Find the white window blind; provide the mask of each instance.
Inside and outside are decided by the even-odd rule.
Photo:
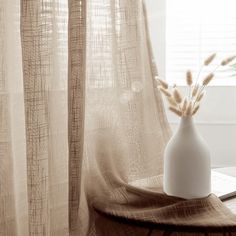
[[[192,69],[194,75],[197,76],[199,68],[200,68],[205,58],[210,54],[216,52],[217,54],[217,58],[211,66],[202,71],[201,76],[205,75],[215,68],[222,58],[236,54],[236,0],[167,0],[166,5],[166,79],[171,83],[176,83],[182,85],[185,83],[185,73],[187,69]],[[211,85],[236,85],[236,77],[229,76],[236,73],[225,68],[219,68],[219,72],[216,73],[216,78]]]

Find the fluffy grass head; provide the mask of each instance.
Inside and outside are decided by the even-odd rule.
[[[190,70],[189,69],[186,73],[186,81],[188,86],[191,86],[193,82],[193,79],[192,74]]]
[[[177,89],[179,88],[174,88],[173,92],[173,96],[176,102],[176,103],[180,104],[182,101],[182,96],[179,90]]]
[[[168,102],[169,106],[169,110],[181,117],[186,116],[193,116],[197,113],[200,108],[200,103],[205,95],[205,88],[214,78],[214,73],[220,66],[224,66],[229,65],[235,58],[236,60],[236,55],[228,57],[221,61],[219,65],[216,66],[214,70],[206,76],[202,78],[201,72],[205,66],[209,66],[213,61],[216,57],[216,53],[213,53],[206,58],[196,78],[193,77],[191,70],[186,70],[186,83],[188,87],[188,96],[182,96],[182,94],[178,88],[175,83],[173,86],[169,86],[167,82],[157,77],[157,81],[159,85],[158,87],[160,91],[166,98]]]
[[[213,61],[216,56],[216,53],[211,54],[208,58],[207,56],[206,60],[205,58],[204,65],[207,66]]]

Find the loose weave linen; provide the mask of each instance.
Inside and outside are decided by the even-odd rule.
[[[118,188],[108,196],[105,203],[101,197],[94,198],[93,205],[97,214],[95,222],[98,235],[141,235],[154,235],[158,236],[171,235],[227,235],[236,235],[236,216],[227,208],[223,204],[216,196],[212,194],[206,198],[187,200],[175,197],[170,197],[163,193],[162,186],[162,176],[143,179],[139,187],[135,187],[131,184]],[[106,225],[106,227],[101,226]]]
[[[157,209],[166,200],[161,195],[154,200],[146,201],[146,197],[135,196],[127,192],[127,184],[132,181],[161,174],[164,148],[170,136],[170,130],[165,114],[161,97],[157,90],[154,78],[157,74],[155,63],[151,50],[147,29],[145,10],[142,0],[0,0],[0,236],[64,236],[128,235],[151,235],[153,231],[144,227],[140,229],[131,224],[123,224],[121,218],[129,222],[133,216],[140,222],[145,220],[155,225],[155,212],[161,212]],[[224,210],[222,204],[213,197],[207,203],[208,208]],[[190,211],[192,203],[180,202],[185,206],[190,217],[201,216]],[[222,218],[222,224],[233,224],[229,216]],[[109,221],[100,220],[101,215]],[[120,218],[114,221],[112,215]],[[146,210],[148,201],[151,206]]]

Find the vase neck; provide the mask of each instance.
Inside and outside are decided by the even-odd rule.
[[[191,131],[195,131],[195,126],[193,117],[189,116],[185,117],[181,117],[181,119],[179,127],[179,131],[185,132],[184,131],[188,132]]]

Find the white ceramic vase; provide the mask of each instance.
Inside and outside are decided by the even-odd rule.
[[[196,128],[192,117],[182,117],[179,127],[177,131],[172,137],[168,143],[165,149],[164,160],[164,170],[163,185],[164,191],[167,195],[180,197],[185,199],[202,198],[208,196],[211,192],[211,169],[210,152],[207,145],[203,139],[199,134]]]

